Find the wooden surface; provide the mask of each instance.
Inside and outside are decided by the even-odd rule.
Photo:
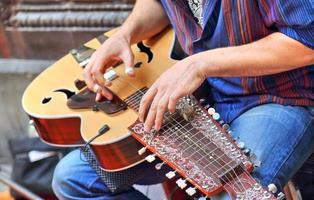
[[[82,136],[85,141],[89,140],[97,134],[99,130],[105,123],[109,125],[110,129],[107,133],[95,140],[92,144],[101,144],[115,140],[121,139],[129,135],[127,129],[137,118],[137,114],[133,110],[129,109],[114,115],[107,115],[102,112],[94,112],[89,109],[75,110],[69,109],[66,105],[67,100],[64,94],[52,92],[58,89],[68,89],[72,91],[78,92],[74,85],[74,81],[78,78],[83,79],[82,74],[82,70],[71,55],[67,55],[46,70],[32,82],[25,92],[22,103],[25,111],[30,115],[37,118],[55,118],[78,117],[82,120],[81,129]],[[136,90],[145,86],[150,86],[156,80],[159,75],[175,62],[169,58],[171,48],[173,39],[173,30],[166,32],[157,44],[155,39],[146,42],[147,45],[153,47],[150,49],[154,52],[154,57],[151,63],[147,63],[147,55],[139,52],[139,49],[135,46],[132,47],[135,55],[135,62],[139,61],[143,63],[140,69],[136,69],[136,78],[131,78],[124,74],[124,66],[121,65],[115,69],[119,78],[113,81],[113,85],[110,89],[123,99],[135,92]],[[95,39],[86,44],[91,47],[96,48],[100,45]],[[40,103],[46,97],[51,97],[52,99],[49,103],[45,104]]]

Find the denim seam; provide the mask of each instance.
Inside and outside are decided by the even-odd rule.
[[[290,153],[286,156],[286,160],[285,158],[283,163],[282,161],[281,163],[277,168],[276,172],[270,181],[270,183],[272,183],[274,179],[279,173],[279,172],[282,168],[284,164],[290,157],[293,152],[294,151],[290,151]],[[309,126],[312,122],[312,120],[310,120],[307,124],[302,131],[302,135],[301,133],[300,135],[296,141],[293,145],[293,148],[295,148],[300,141],[302,137],[303,137],[306,132],[306,131],[309,127]],[[283,188],[283,186],[280,187]]]
[[[94,177],[96,178],[87,185],[88,189],[89,190],[90,190],[92,186],[99,178],[100,177]],[[90,195],[88,196],[93,197],[93,194],[91,193],[88,194]]]

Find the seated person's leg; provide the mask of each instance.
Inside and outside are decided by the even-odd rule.
[[[265,187],[271,183],[274,183],[280,191],[287,182],[311,154],[314,149],[314,112],[311,114],[308,109],[302,107],[292,106],[285,106],[273,104],[265,104],[249,110],[236,119],[231,124],[234,138],[239,137],[241,141],[245,142],[247,148],[249,148],[256,154],[258,159],[262,162],[261,167],[257,168],[253,171],[252,175],[259,180],[261,184]],[[212,199],[228,199],[226,194],[222,194]]]
[[[89,166],[88,162],[84,160],[83,154],[80,155],[80,150],[75,150],[69,154],[64,158],[60,161],[55,170],[52,186],[55,193],[59,199],[73,199],[77,200],[81,199],[106,200],[136,200],[147,199],[142,193],[136,190],[131,186],[125,186],[129,189],[119,193],[112,193],[103,181],[98,176],[94,169]],[[142,177],[139,178],[139,184],[152,184],[159,183],[165,180],[164,171],[159,172],[154,169],[154,165],[149,165],[146,163],[142,164]],[[141,166],[139,166],[139,171],[141,168]],[[82,156],[83,160],[79,157]],[[149,167],[150,169],[146,169]]]

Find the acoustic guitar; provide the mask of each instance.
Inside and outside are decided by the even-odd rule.
[[[170,58],[171,48],[174,41],[174,32],[169,28],[157,36],[148,40],[132,46],[132,49],[135,56],[136,69],[136,78],[129,77],[124,72],[124,67],[121,65],[116,67],[107,73],[112,80],[113,84],[110,89],[114,95],[114,101],[105,101],[98,103],[94,101],[96,95],[86,89],[82,74],[84,66],[95,49],[97,49],[106,38],[113,34],[115,30],[107,33],[99,39],[96,38],[86,43],[83,47],[73,50],[44,71],[37,77],[32,82],[25,91],[22,100],[22,106],[31,119],[39,135],[46,143],[57,146],[82,146],[98,135],[102,128],[107,128],[106,133],[98,137],[89,144],[98,158],[102,168],[107,171],[119,171],[143,162],[146,155],[138,156],[137,151],[143,146],[133,138],[128,130],[128,126],[132,124],[138,118],[137,113],[131,109],[127,109],[127,105],[123,100],[129,97],[137,91],[137,88],[149,87],[159,75],[176,62]],[[69,106],[72,102],[74,107]]]
[[[24,109],[30,118],[42,140],[49,144],[57,146],[78,146],[89,145],[102,169],[108,172],[113,172],[126,169],[145,161],[152,162],[157,156],[164,162],[156,164],[156,169],[160,169],[166,163],[175,170],[165,174],[169,178],[173,178],[178,175],[182,176],[176,182],[180,188],[185,189],[190,196],[202,194],[208,196],[218,193],[224,189],[230,194],[231,199],[244,200],[276,199],[272,193],[276,191],[276,187],[271,185],[268,192],[250,176],[249,172],[253,169],[253,165],[249,158],[242,152],[240,147],[227,134],[228,126],[219,120],[218,114],[211,109],[205,110],[194,96],[183,97],[177,106],[177,110],[174,114],[167,113],[162,129],[157,132],[144,133],[143,124],[139,122],[137,114],[141,97],[163,71],[172,66],[176,61],[170,57],[172,47],[175,41],[173,29],[168,28],[156,36],[132,46],[135,57],[136,78],[125,75],[123,64],[115,66],[107,71],[103,77],[113,82],[110,90],[114,96],[113,101],[104,100],[100,102],[95,102],[95,94],[87,89],[82,76],[83,68],[88,62],[91,55],[114,31],[109,32],[86,43],[83,47],[73,50],[44,71],[28,86],[23,96],[22,103]],[[197,193],[197,189],[202,193]]]

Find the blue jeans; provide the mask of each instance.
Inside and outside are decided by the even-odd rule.
[[[262,161],[261,167],[255,169],[251,174],[265,186],[273,182],[277,187],[280,190],[301,166],[314,150],[314,108],[308,108],[296,106],[285,106],[274,104],[265,104],[251,109],[241,115],[230,124],[233,131],[232,135],[234,138],[238,137],[256,154],[258,159]],[[124,199],[129,200],[135,200],[148,199],[142,194],[133,188],[117,194],[111,192],[92,169],[88,164],[80,159],[80,152],[77,150],[72,152],[62,159],[56,168],[53,180],[53,190],[59,199],[71,199],[120,200]],[[154,166],[147,166],[153,169],[144,171],[149,171],[141,177],[138,182],[140,184],[152,184],[164,181],[164,175],[154,169]],[[226,193],[222,193],[212,199],[228,199]]]

